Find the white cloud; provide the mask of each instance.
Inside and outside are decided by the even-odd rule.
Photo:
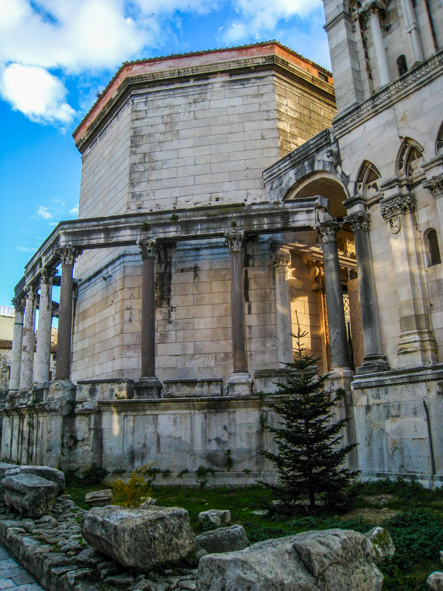
[[[37,212],[37,214],[38,216],[43,218],[44,219],[49,219],[53,218],[53,214],[45,207],[44,206],[40,206]]]
[[[69,212],[70,214],[74,215],[78,215],[79,210],[78,206],[76,206],[72,208]]]
[[[275,30],[280,21],[284,21],[297,16],[303,18],[307,17],[312,13],[318,10],[322,5],[321,0],[279,0],[275,2],[267,0],[234,0],[234,8],[239,17],[233,21],[221,31],[224,41],[231,44],[239,43],[246,38],[265,39],[274,36]]]
[[[49,226],[53,227],[57,226],[59,222],[51,222],[50,221]]]
[[[75,113],[73,109],[65,102],[66,96],[66,90],[62,82],[43,68],[32,66],[25,66],[15,63],[5,68],[0,79],[0,93],[3,99],[10,103],[14,109],[20,111],[31,119],[38,121],[58,121],[66,124],[71,121]]]
[[[32,253],[36,251],[36,248],[33,248],[21,246],[17,246],[17,250],[22,251],[20,252],[25,252]]]

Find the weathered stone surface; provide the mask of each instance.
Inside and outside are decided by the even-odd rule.
[[[4,500],[7,507],[14,509],[24,516],[37,518],[49,512],[55,504],[57,496],[57,485],[53,482],[44,479],[33,474],[22,473],[14,475],[8,476],[3,480],[4,494]]]
[[[370,542],[362,535],[354,531],[334,529],[325,531],[311,531],[288,537],[270,540],[256,544],[242,551],[223,554],[214,554],[205,556],[200,560],[197,584],[197,591],[219,591],[226,589],[257,591],[380,591],[384,578],[374,563],[374,551]]]
[[[220,528],[211,531],[205,532],[196,537],[197,549],[200,550],[202,549],[209,553],[219,553],[237,551],[247,548],[250,544],[243,527],[239,525],[232,525],[234,526]]]
[[[12,464],[0,462],[0,501],[3,501],[4,493],[3,484],[3,480],[7,472],[17,467]]]
[[[151,497],[147,497],[146,499],[140,506],[141,509],[149,509],[157,503],[157,500]]]
[[[111,489],[107,489],[105,490],[97,491],[93,491],[86,494],[85,498],[85,502],[89,505],[93,507],[97,507],[104,506],[112,504],[113,495]]]
[[[59,470],[45,466],[26,466],[19,466],[15,467],[11,466],[9,471],[5,473],[5,476],[9,476],[15,474],[32,474],[40,477],[46,480],[53,482],[57,485],[57,497],[63,494],[65,490],[65,480],[64,473]]]
[[[209,523],[221,527],[225,527],[231,525],[231,515],[229,510],[220,510],[212,509],[199,513],[198,518],[201,524]]]
[[[395,547],[392,539],[388,531],[381,527],[378,526],[373,528],[369,531],[363,534],[371,543],[375,553],[375,557],[374,561],[378,564],[388,557],[392,557],[395,552]]]
[[[436,571],[429,575],[429,576],[426,581],[427,584],[429,589],[433,591],[443,591],[443,572]]]
[[[137,508],[123,508],[115,506],[95,507],[85,514],[81,526],[82,535],[88,543],[100,551],[110,556],[125,566],[132,566],[146,569],[155,564],[174,561],[186,556],[195,551],[195,538],[190,528],[189,515],[185,509],[174,507],[160,507],[152,506],[149,511]]]

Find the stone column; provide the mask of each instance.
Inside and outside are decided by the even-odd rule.
[[[56,363],[56,380],[70,380],[71,352],[72,316],[73,273],[74,260],[81,254],[82,250],[72,247],[64,247],[57,250],[57,254],[61,260],[61,265],[62,271],[61,278],[60,301],[59,312],[58,335]]]
[[[34,286],[30,285],[25,288],[26,293],[25,314],[24,319],[23,338],[21,362],[20,381],[20,390],[29,390],[32,388],[33,378],[33,366],[35,347],[35,299],[36,291]]]
[[[324,263],[324,274],[330,347],[331,361],[331,378],[338,381],[343,380],[342,387],[347,387],[347,383],[353,375],[349,361],[347,337],[343,303],[343,294],[336,237],[337,231],[342,225],[334,220],[327,220],[316,226],[322,239],[322,247]]]
[[[276,305],[277,339],[278,360],[280,364],[292,363],[293,359],[291,309],[289,279],[289,272],[291,261],[291,256],[289,251],[278,247],[273,249],[273,261],[275,273]]]
[[[380,22],[380,11],[384,9],[384,4],[377,0],[371,2],[367,8],[365,7],[366,14],[368,21],[373,44],[376,62],[380,83],[380,87],[384,86],[390,83],[390,77],[387,62],[386,55]]]
[[[439,223],[439,239],[443,228],[443,174],[441,174],[431,178],[423,183],[424,187],[430,190],[435,199],[436,206]],[[439,240],[440,248],[442,244],[441,240]]]
[[[349,223],[354,234],[357,264],[358,281],[360,296],[361,313],[365,354],[362,366],[356,369],[357,375],[389,370],[389,366],[382,352],[382,343],[375,280],[373,268],[372,255],[369,237],[369,224],[370,216],[365,212],[359,211],[345,218],[345,222]]]
[[[37,344],[34,377],[34,382],[38,384],[49,381],[50,363],[51,335],[52,311],[52,278],[53,274],[52,270],[43,269],[40,276],[40,292],[39,315],[37,334]]]
[[[141,376],[139,381],[135,385],[135,394],[137,398],[160,398],[162,385],[155,375],[155,260],[158,249],[158,245],[156,239],[145,239],[139,240],[138,245],[141,251],[143,263],[142,280],[142,298],[141,321]]]
[[[400,0],[404,19],[404,26],[409,38],[409,43],[413,59],[413,64],[423,61],[423,53],[414,9],[411,3],[411,0]]]
[[[20,376],[23,339],[23,325],[24,301],[20,298],[14,298],[12,302],[15,308],[15,313],[11,361],[11,369],[9,390],[14,392],[18,391],[20,384]]]
[[[432,331],[426,293],[424,288],[420,258],[417,249],[418,238],[416,232],[414,215],[415,209],[415,198],[413,194],[409,193],[396,193],[388,197],[383,198],[379,205],[383,218],[390,224],[390,251],[396,255],[393,261],[393,276],[397,290],[397,298],[400,328],[400,337],[397,347],[397,352],[399,359],[399,367],[408,367],[426,365],[437,362],[437,345]]]
[[[233,373],[228,381],[229,391],[229,395],[244,396],[251,395],[252,381],[248,372],[247,355],[246,328],[244,293],[243,258],[245,239],[244,232],[239,232],[232,231],[224,233],[228,244],[230,254],[231,270],[231,312],[232,334],[233,358]]]

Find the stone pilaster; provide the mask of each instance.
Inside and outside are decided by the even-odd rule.
[[[9,388],[10,391],[14,392],[18,391],[20,384],[20,378],[23,338],[23,325],[24,303],[23,298],[14,298],[12,302],[15,308],[15,314],[13,336],[11,362],[11,370]]]
[[[289,271],[291,264],[291,255],[289,251],[277,246],[273,246],[273,256],[272,256],[275,274],[276,311],[277,333],[277,341],[278,361],[283,364],[291,363],[293,360],[291,309],[289,279]]]
[[[424,187],[430,190],[435,199],[439,223],[439,230],[443,228],[443,174],[440,174],[431,178],[423,183]]]
[[[331,378],[346,389],[353,374],[349,361],[347,337],[343,303],[343,294],[336,237],[337,232],[342,225],[334,220],[328,220],[318,224],[317,229],[322,239],[322,246],[324,263],[325,286],[331,361]]]
[[[413,61],[412,65],[417,63],[423,61],[423,53],[414,9],[410,0],[399,0],[402,8],[404,23],[404,27],[407,33]]]
[[[35,346],[35,302],[36,290],[34,286],[30,285],[25,288],[26,294],[25,313],[24,320],[23,337],[21,363],[20,380],[20,390],[29,390],[32,388],[33,378],[33,366]]]
[[[386,10],[385,4],[379,0],[373,0],[368,2],[360,9],[360,13],[367,19],[373,44],[377,69],[380,85],[380,87],[384,86],[390,83],[390,78],[380,21],[381,13]]]
[[[231,309],[233,360],[233,373],[228,381],[230,395],[244,396],[251,394],[252,382],[248,369],[247,358],[246,325],[244,295],[243,258],[245,243],[245,237],[244,232],[229,231],[224,234],[228,244],[230,254],[231,272]]]
[[[360,295],[361,313],[365,353],[363,365],[356,369],[357,374],[370,373],[389,370],[389,366],[383,354],[381,332],[372,257],[369,234],[370,215],[361,211],[346,217],[345,221],[349,223],[354,234],[357,264],[358,282]]]
[[[390,224],[390,247],[391,253],[396,253],[393,262],[393,272],[396,284],[400,327],[400,337],[397,349],[397,353],[399,357],[399,367],[408,367],[433,363],[437,361],[437,347],[431,326],[427,300],[421,275],[421,268],[419,256],[416,246],[418,242],[416,232],[414,215],[415,209],[415,196],[410,192],[405,194],[397,193],[380,201],[380,208],[383,218]]]
[[[140,249],[143,263],[142,280],[142,299],[141,322],[141,376],[139,381],[135,385],[135,396],[138,398],[160,398],[162,385],[155,375],[155,260],[159,246],[155,239],[145,238],[138,241],[138,245]]]
[[[73,270],[73,267],[76,259],[82,252],[81,250],[73,247],[64,247],[56,250],[61,262],[61,268],[62,268],[60,298],[58,334],[56,365],[56,380],[70,380],[71,351],[72,319]]]
[[[34,382],[38,384],[49,381],[50,365],[51,334],[52,314],[52,285],[53,269],[43,269],[40,276],[40,292],[39,315],[37,334],[37,343],[34,374]]]

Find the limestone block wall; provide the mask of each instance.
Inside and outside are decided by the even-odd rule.
[[[232,358],[230,257],[225,240],[208,243],[179,244],[158,254],[156,269],[156,357],[157,377],[161,379],[220,377],[226,382],[233,371]],[[122,377],[137,380],[140,376],[141,286],[141,254],[128,252],[123,256],[117,258],[88,281],[79,287],[75,310],[75,330],[73,336],[72,381]],[[272,264],[269,242],[266,238],[247,245],[244,261],[245,310],[249,369],[252,376],[256,369],[278,368],[276,333],[274,270]]]

